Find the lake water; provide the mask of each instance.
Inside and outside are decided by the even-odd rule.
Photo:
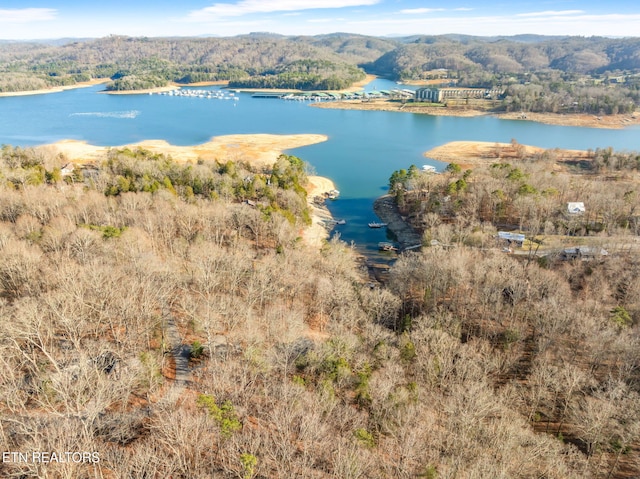
[[[640,150],[640,127],[615,130],[555,126],[522,121],[509,121],[488,117],[465,118],[428,116],[408,113],[323,109],[310,107],[308,103],[268,99],[255,99],[241,92],[239,101],[152,95],[106,95],[97,93],[103,85],[51,94],[0,98],[0,143],[27,146],[49,143],[64,139],[75,139],[102,146],[116,146],[151,139],[162,139],[177,145],[193,145],[203,143],[217,135],[262,133],[279,134],[311,133],[328,135],[329,141],[289,151],[310,163],[318,174],[332,179],[341,193],[340,199],[328,204],[335,218],[346,218],[347,224],[337,228],[345,242],[355,242],[363,252],[373,253],[379,241],[387,239],[385,230],[370,230],[366,223],[376,219],[372,209],[373,200],[385,192],[389,176],[396,169],[431,163],[441,170],[445,165],[424,159],[422,153],[446,142],[459,140],[505,142],[515,139],[520,143],[550,148],[592,149],[611,146],[621,150]],[[365,89],[390,89],[399,86],[387,80],[376,80]]]

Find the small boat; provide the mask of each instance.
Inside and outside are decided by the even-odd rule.
[[[385,227],[389,224],[388,223],[376,222],[371,222],[367,225],[371,228],[380,228]]]
[[[394,244],[387,242],[382,242],[378,243],[378,249],[381,251],[398,251],[398,249]]]
[[[332,189],[334,190],[330,190],[326,195],[328,199],[334,200],[339,196],[340,192],[338,190]]]
[[[337,225],[342,225],[346,224],[346,220],[342,219],[338,220],[336,220],[335,223]]]
[[[437,171],[435,167],[430,165],[423,165],[422,167],[422,171],[425,172],[432,173],[436,173]]]

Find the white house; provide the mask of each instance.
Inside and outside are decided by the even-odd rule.
[[[568,202],[567,205],[567,210],[569,214],[582,214],[586,212],[586,210],[583,202]]]

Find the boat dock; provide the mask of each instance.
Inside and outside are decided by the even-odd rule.
[[[279,99],[283,98],[286,94],[287,93],[280,93],[282,92],[277,93],[273,92],[256,92],[251,95],[252,98],[265,98],[269,99],[271,98],[275,99]]]

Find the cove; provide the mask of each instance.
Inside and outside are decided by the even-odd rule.
[[[372,207],[373,200],[386,192],[387,179],[395,169],[430,163],[441,170],[445,165],[424,159],[422,153],[446,142],[461,140],[497,142],[509,142],[514,138],[520,143],[550,148],[591,149],[610,146],[619,150],[640,150],[640,128],[634,127],[618,130],[555,126],[522,121],[501,120],[488,116],[466,118],[458,117],[440,117],[398,112],[343,110],[314,108],[305,103],[272,99],[255,99],[243,92],[238,101],[152,95],[107,95],[98,93],[104,86],[90,87],[43,95],[0,98],[0,143],[21,146],[33,146],[65,139],[75,139],[102,146],[120,145],[151,139],[161,139],[177,145],[201,144],[218,135],[263,133],[280,134],[309,133],[328,135],[329,141],[289,151],[310,163],[319,175],[331,178],[341,192],[340,199],[327,203],[335,218],[344,218],[348,223],[336,228],[343,240],[355,243],[362,252],[373,254],[379,241],[387,240],[385,230],[370,230],[366,224],[375,219]],[[376,79],[367,89],[389,89],[399,85]]]

